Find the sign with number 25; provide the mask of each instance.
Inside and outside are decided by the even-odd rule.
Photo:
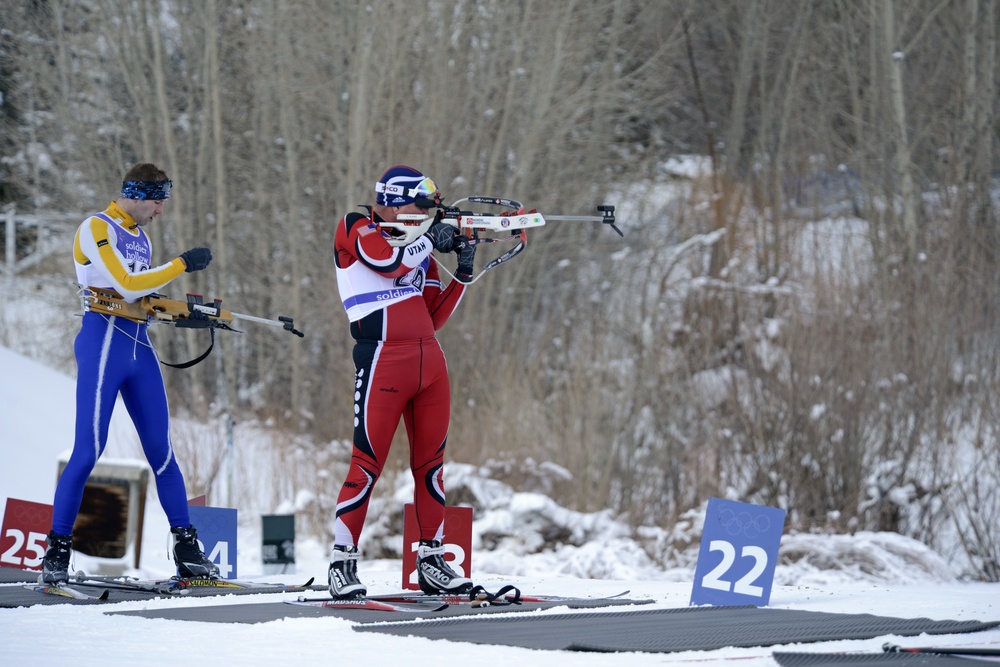
[[[739,606],[743,605],[766,606],[769,600],[785,517],[785,510],[714,498],[709,498],[690,604],[710,604],[724,606]]]
[[[47,535],[51,527],[53,506],[8,497],[0,535],[0,565],[28,570],[40,570],[42,559],[47,548]]]

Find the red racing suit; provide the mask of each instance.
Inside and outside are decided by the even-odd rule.
[[[350,321],[350,331],[356,342],[353,353],[355,367],[353,448],[350,469],[338,497],[334,540],[337,545],[357,546],[362,531],[372,490],[385,464],[399,419],[403,417],[409,443],[411,472],[415,482],[414,501],[420,539],[442,539],[445,502],[442,472],[450,415],[450,390],[446,358],[435,334],[454,312],[464,293],[465,285],[453,279],[443,290],[430,239],[424,235],[405,246],[391,247],[377,226],[377,214],[349,213],[339,221],[335,236],[335,261],[339,292]]]

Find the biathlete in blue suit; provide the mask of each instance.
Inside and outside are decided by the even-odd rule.
[[[146,321],[86,310],[74,346],[77,368],[75,439],[72,454],[56,485],[53,520],[40,581],[54,585],[67,581],[72,539],[72,530],[81,505],[85,484],[106,446],[111,415],[119,393],[134,424],[146,458],[153,470],[158,497],[174,536],[174,559],[180,577],[216,577],[219,568],[205,557],[190,522],[184,479],[171,446],[168,403],[158,358],[148,338]],[[167,263],[153,268],[151,243],[143,228],[162,212],[172,184],[164,172],[151,163],[134,165],[124,176],[121,194],[104,211],[86,218],[76,232],[73,251],[78,283],[83,287],[112,291],[130,303],[158,290],[183,273],[206,269],[211,260],[211,250],[204,247],[192,248]]]

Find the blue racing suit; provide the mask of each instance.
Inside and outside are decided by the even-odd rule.
[[[153,471],[159,501],[172,527],[190,526],[184,478],[175,458],[170,439],[168,403],[157,356],[148,338],[146,322],[89,311],[84,313],[81,329],[75,340],[74,350],[78,368],[76,396],[75,442],[69,461],[58,481],[54,501],[52,530],[59,535],[70,535],[82,501],[85,484],[106,445],[112,412],[119,392],[136,429],[145,456]],[[130,303],[156,291],[185,271],[185,266],[180,257],[158,267],[151,267],[151,244],[143,229],[113,201],[107,209],[86,219],[77,230],[73,250],[78,282],[82,286],[113,290]]]

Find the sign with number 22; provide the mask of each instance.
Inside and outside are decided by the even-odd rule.
[[[766,606],[769,600],[785,517],[785,510],[714,498],[709,498],[690,604],[710,604],[724,606],[739,606],[743,605]]]

